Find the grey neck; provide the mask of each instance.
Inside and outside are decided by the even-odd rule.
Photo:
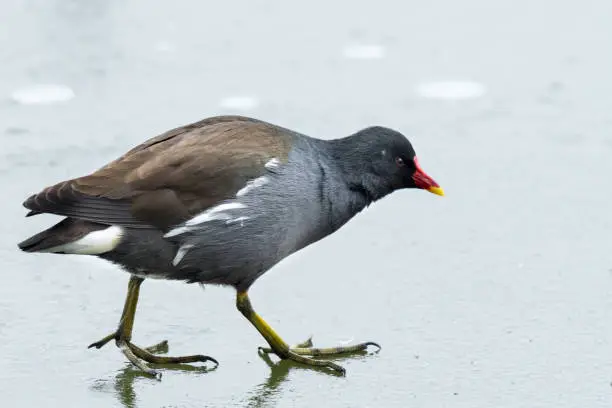
[[[331,159],[330,167],[323,170],[323,175],[331,226],[334,231],[342,226],[354,216],[375,201],[390,193],[385,187],[381,188],[380,179],[372,173],[368,154],[363,152],[350,138],[345,138],[326,141],[326,147]]]
[[[371,147],[364,141],[360,140],[359,135],[354,135],[343,138],[331,140],[329,142],[331,154],[348,188],[356,194],[361,196],[364,204],[362,208],[382,198],[392,192],[392,187],[385,184],[384,180],[377,176],[372,166]]]

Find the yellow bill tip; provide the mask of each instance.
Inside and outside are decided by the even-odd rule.
[[[426,190],[432,193],[440,196],[444,196],[444,190],[440,187],[430,187]]]

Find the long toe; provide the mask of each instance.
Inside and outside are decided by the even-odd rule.
[[[113,332],[100,340],[93,343],[88,346],[88,350],[90,348],[94,348],[99,349],[104,346],[109,342],[114,339],[118,338],[118,334],[115,332]]]
[[[100,349],[112,340],[119,339],[122,337],[118,332],[113,332],[100,340],[93,343],[88,346],[88,349],[93,348]],[[160,342],[151,346],[144,348],[148,351],[156,354],[165,353],[168,351],[169,345],[167,339]]]
[[[337,374],[344,376],[346,374],[346,370],[341,366],[333,362],[324,360],[318,360],[294,353],[293,351],[289,351],[285,358],[296,362],[311,366],[320,367],[324,367],[328,368],[332,370]]]
[[[298,355],[311,356],[338,356],[366,351],[369,346],[376,347],[380,352],[381,347],[378,343],[370,341],[347,346],[341,346],[325,348],[313,348],[312,338],[309,339],[290,348],[290,351]],[[273,349],[269,347],[260,347],[257,349],[265,354],[274,353]]]
[[[366,351],[369,346],[377,347],[378,351],[382,348],[378,343],[372,342],[365,342],[357,344],[346,346],[342,346],[326,348],[315,348],[311,347],[303,348],[292,348],[291,350],[296,353],[301,355],[318,356],[338,356],[348,354],[356,353]]]
[[[151,368],[141,359],[133,353],[129,345],[130,343],[126,341],[122,340],[118,340],[117,343],[118,346],[131,363],[145,373],[158,379],[161,379],[161,373]]]
[[[167,340],[163,340],[163,341],[148,347],[147,347],[143,349],[153,354],[164,354],[168,352],[169,350],[169,344]]]
[[[306,348],[310,348],[313,346],[312,337],[311,335],[308,339],[295,345],[291,347],[291,350]],[[263,353],[266,354],[274,353],[274,351],[269,347],[258,347],[258,351]]]
[[[153,364],[184,364],[200,362],[204,363],[211,362],[215,364],[215,368],[220,363],[215,359],[209,356],[198,354],[199,355],[178,356],[174,357],[166,356],[159,356],[154,354],[131,343],[126,343],[130,349],[138,358]]]

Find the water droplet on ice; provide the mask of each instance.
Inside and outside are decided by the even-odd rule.
[[[226,97],[221,100],[219,104],[220,107],[226,109],[247,110],[251,110],[255,108],[260,104],[257,98],[250,96],[232,96],[230,97]]]
[[[382,59],[385,55],[385,50],[383,46],[375,44],[353,44],[345,47],[343,51],[343,55],[347,58],[354,59]]]
[[[46,104],[50,104],[69,101],[75,97],[75,94],[73,90],[67,86],[59,84],[39,84],[37,85],[33,85],[16,90],[11,94],[11,98],[15,101],[23,105]]]

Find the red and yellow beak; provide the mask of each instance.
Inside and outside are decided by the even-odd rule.
[[[442,188],[428,175],[424,172],[420,165],[416,156],[414,158],[414,162],[416,169],[412,177],[417,188],[423,189],[440,196],[444,196],[444,192]]]

